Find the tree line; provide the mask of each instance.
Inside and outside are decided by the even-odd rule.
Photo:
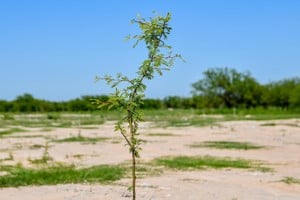
[[[170,108],[179,109],[223,109],[240,108],[244,109],[259,108],[272,108],[274,107],[282,109],[300,109],[300,78],[296,77],[272,82],[265,84],[261,84],[249,73],[238,72],[237,70],[228,68],[214,68],[206,70],[203,74],[203,78],[192,84],[192,97],[169,96],[163,99],[155,99],[147,98],[141,106],[144,109],[166,109]],[[105,95],[91,96],[85,96],[67,101],[59,101],[61,102],[49,101],[35,98],[30,94],[26,93],[17,97],[13,101],[0,100],[0,112],[77,112],[94,111],[98,110],[97,106],[92,103],[91,99],[97,99],[104,102],[108,100],[109,96]]]

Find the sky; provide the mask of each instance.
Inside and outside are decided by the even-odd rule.
[[[123,39],[129,34],[138,34],[139,29],[130,23],[138,14],[146,18],[153,16],[153,11],[164,16],[169,11],[172,15],[172,20],[170,24],[173,29],[168,42],[173,48],[174,52],[179,53],[183,56],[186,62],[177,61],[171,70],[147,83],[146,98],[163,98],[167,96],[178,96],[187,97],[191,96],[192,84],[203,77],[203,72],[210,68],[223,67],[233,68],[241,72],[250,72],[259,82],[263,84],[273,81],[300,76],[300,0],[294,0],[187,0],[183,1],[159,0],[144,1],[132,0],[30,0],[0,0],[0,99],[11,100],[25,93],[30,93],[36,98],[57,101],[64,101],[76,98],[82,95],[99,95],[114,92],[103,82],[95,82],[95,77],[107,74],[114,75],[119,72],[133,78],[139,66],[146,57],[146,52],[143,46],[132,48],[133,42],[127,42]]]

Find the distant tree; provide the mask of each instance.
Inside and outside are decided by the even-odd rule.
[[[6,106],[8,102],[4,100],[0,100],[0,112],[6,112]]]
[[[260,84],[248,73],[240,73],[234,69],[224,68],[213,68],[215,69],[210,69],[204,72],[204,78],[192,84],[193,89],[192,93],[196,96],[202,96],[208,99],[207,103],[209,107],[214,107],[218,105],[218,107],[226,107],[230,108],[239,106],[250,107],[258,105],[260,102],[260,96],[262,92]]]
[[[294,88],[291,92],[289,99],[290,106],[294,108],[300,108],[300,81]]]
[[[266,91],[265,94],[264,101],[268,106],[272,106],[284,108],[288,108],[291,105],[295,106],[296,104],[297,106],[298,96],[300,94],[296,93],[300,90],[298,88],[300,84],[300,79],[298,78],[289,78],[291,79],[286,79],[272,82],[264,86]]]
[[[160,109],[164,108],[164,105],[162,101],[158,99],[144,99],[143,103],[140,106],[141,109]]]
[[[181,108],[183,107],[182,102],[182,101],[181,97],[177,96],[169,96],[165,98],[164,97],[164,102],[167,108]]]
[[[13,111],[18,112],[35,112],[39,111],[38,106],[35,99],[34,98],[31,94],[27,93],[24,94],[19,96],[14,100],[13,105]]]

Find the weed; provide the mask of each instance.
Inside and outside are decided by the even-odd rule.
[[[48,151],[49,150],[49,146],[47,141],[46,144],[44,146],[44,151],[42,157],[39,159],[35,159],[33,160],[29,159],[29,161],[33,164],[48,164],[48,162],[53,160],[53,159],[50,155]]]
[[[14,157],[12,152],[9,152],[9,155],[8,160],[12,161],[13,159],[14,161]]]

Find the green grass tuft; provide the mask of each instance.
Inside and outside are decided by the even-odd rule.
[[[13,187],[33,185],[54,185],[58,184],[79,183],[107,183],[121,179],[124,175],[125,171],[123,168],[116,166],[101,165],[88,168],[77,169],[73,166],[64,166],[60,165],[46,168],[38,169],[26,169],[22,167],[14,167],[10,168],[6,167],[5,169],[8,170],[9,174],[0,177],[0,187]]]
[[[218,169],[223,168],[239,168],[248,169],[257,167],[251,162],[252,161],[241,159],[220,158],[209,156],[197,157],[177,156],[179,157],[161,158],[155,160],[156,164],[165,166],[172,169],[186,170],[187,169],[197,169],[214,168]]]
[[[61,117],[59,113],[48,113],[47,115],[47,119],[52,120],[57,120],[61,118],[59,117]]]
[[[264,123],[260,125],[263,126],[283,126],[296,127],[300,127],[298,124],[288,123]]]
[[[17,128],[11,128],[9,129],[4,131],[0,131],[0,137],[5,135],[9,135],[17,132],[25,132],[28,130]]]
[[[195,148],[203,147],[208,148],[226,149],[237,149],[242,150],[259,149],[264,148],[263,146],[255,145],[251,143],[245,142],[224,141],[223,141],[207,141],[200,143],[196,143],[188,146]]]
[[[29,147],[31,149],[36,149],[45,148],[45,146],[40,144],[34,144]]]
[[[150,133],[146,135],[149,136],[154,136],[163,137],[168,136],[166,137],[171,136],[177,136],[171,133]]]
[[[276,123],[264,123],[259,126],[276,126]]]
[[[104,141],[108,139],[109,138],[101,137],[89,137],[77,136],[73,136],[75,137],[70,137],[62,139],[54,140],[52,141],[55,142],[59,143],[70,142],[77,142],[90,143],[94,144],[100,141]]]
[[[284,177],[286,178],[282,179],[282,183],[283,182],[287,184],[300,184],[300,179],[298,179],[291,177]]]
[[[3,116],[3,120],[14,120],[14,116],[13,115],[8,113],[4,113]]]

